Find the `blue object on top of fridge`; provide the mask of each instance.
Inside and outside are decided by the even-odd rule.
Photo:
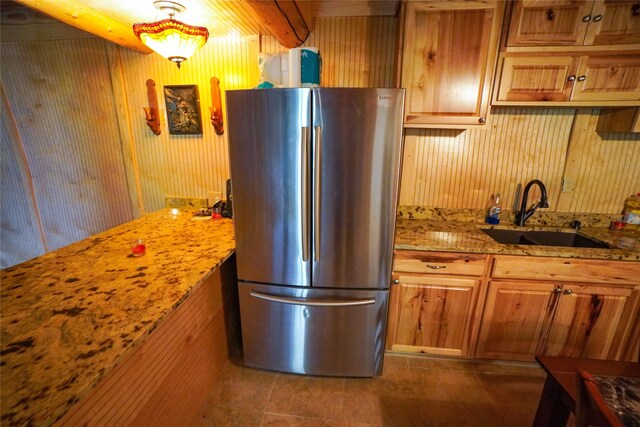
[[[367,376],[381,375],[400,171],[404,89],[334,88],[292,88],[283,89],[227,91],[228,130],[241,317],[245,364],[260,368],[314,375]]]

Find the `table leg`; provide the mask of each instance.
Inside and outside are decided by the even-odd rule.
[[[533,424],[534,427],[561,427],[566,426],[570,411],[561,398],[562,388],[551,375],[547,375]]]

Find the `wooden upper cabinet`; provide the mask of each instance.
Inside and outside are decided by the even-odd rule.
[[[576,80],[571,99],[576,101],[601,100],[625,100],[636,101],[640,100],[640,55],[637,51],[635,54],[621,55],[590,55],[582,58],[576,74]]]
[[[485,124],[488,111],[490,91],[504,6],[502,1],[476,2],[406,2],[404,43],[402,67],[402,85],[407,90],[405,110],[405,127],[429,127],[433,125],[472,125]]]
[[[533,102],[583,102],[595,105],[608,102],[625,101],[640,101],[640,54],[636,52],[623,52],[613,55],[600,54],[578,55],[563,55],[559,54],[549,55],[535,52],[533,53],[507,53],[503,55],[500,77],[497,90],[496,101]]]
[[[584,17],[589,15],[593,5],[592,1],[548,1],[522,0],[515,3],[513,10],[509,31],[508,46],[566,45],[582,45],[586,33],[587,25],[582,21]]]
[[[501,101],[569,101],[573,87],[571,76],[575,76],[578,62],[578,58],[573,56],[555,56],[551,57],[530,55],[522,56],[505,56],[503,61],[502,77],[499,85],[497,99]]]
[[[640,0],[607,0],[557,1],[522,0],[515,3],[510,24],[507,45],[511,47],[522,46],[566,46],[628,44],[640,43]]]

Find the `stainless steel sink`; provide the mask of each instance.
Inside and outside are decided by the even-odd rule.
[[[540,231],[527,231],[496,229],[482,229],[482,231],[498,243],[507,244],[567,247],[590,248],[609,248],[609,246],[584,237],[572,232]]]

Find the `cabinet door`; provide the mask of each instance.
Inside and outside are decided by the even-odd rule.
[[[578,57],[570,56],[530,56],[504,56],[499,85],[497,101],[569,101],[574,83],[571,77],[575,78],[575,70],[577,69]]]
[[[402,86],[406,88],[405,126],[426,127],[430,124],[448,125],[483,124],[489,107],[489,95],[503,10],[503,2],[489,2],[483,9],[466,6],[460,2],[408,2],[406,7],[405,46],[403,51]],[[462,9],[455,9],[456,5],[461,5]]]
[[[629,319],[636,315],[631,304],[633,288],[597,286],[591,285],[564,284],[561,296],[558,300],[557,310],[548,335],[545,339],[543,351],[545,355],[617,360],[620,358],[619,351],[624,342]]]
[[[548,330],[552,320],[561,290],[560,286],[547,282],[498,282],[494,281],[490,283],[475,357],[482,358],[517,360],[533,360],[544,332]]]
[[[583,45],[589,21],[584,22],[590,15],[593,4],[591,0],[573,1],[564,1],[552,0],[548,1],[530,0],[524,0],[515,2],[510,25],[507,46],[533,46],[556,45]]]
[[[587,101],[640,100],[640,52],[637,51],[627,55],[594,55],[582,57],[578,68],[577,77],[571,99],[577,101]]]
[[[391,286],[391,305],[387,348],[396,351],[415,352],[456,356],[468,356],[470,332],[480,281],[466,278],[402,275],[393,277],[399,282]]]
[[[584,44],[587,45],[600,45],[631,44],[640,43],[640,2],[636,0],[601,0],[595,2],[592,12],[591,19]]]

